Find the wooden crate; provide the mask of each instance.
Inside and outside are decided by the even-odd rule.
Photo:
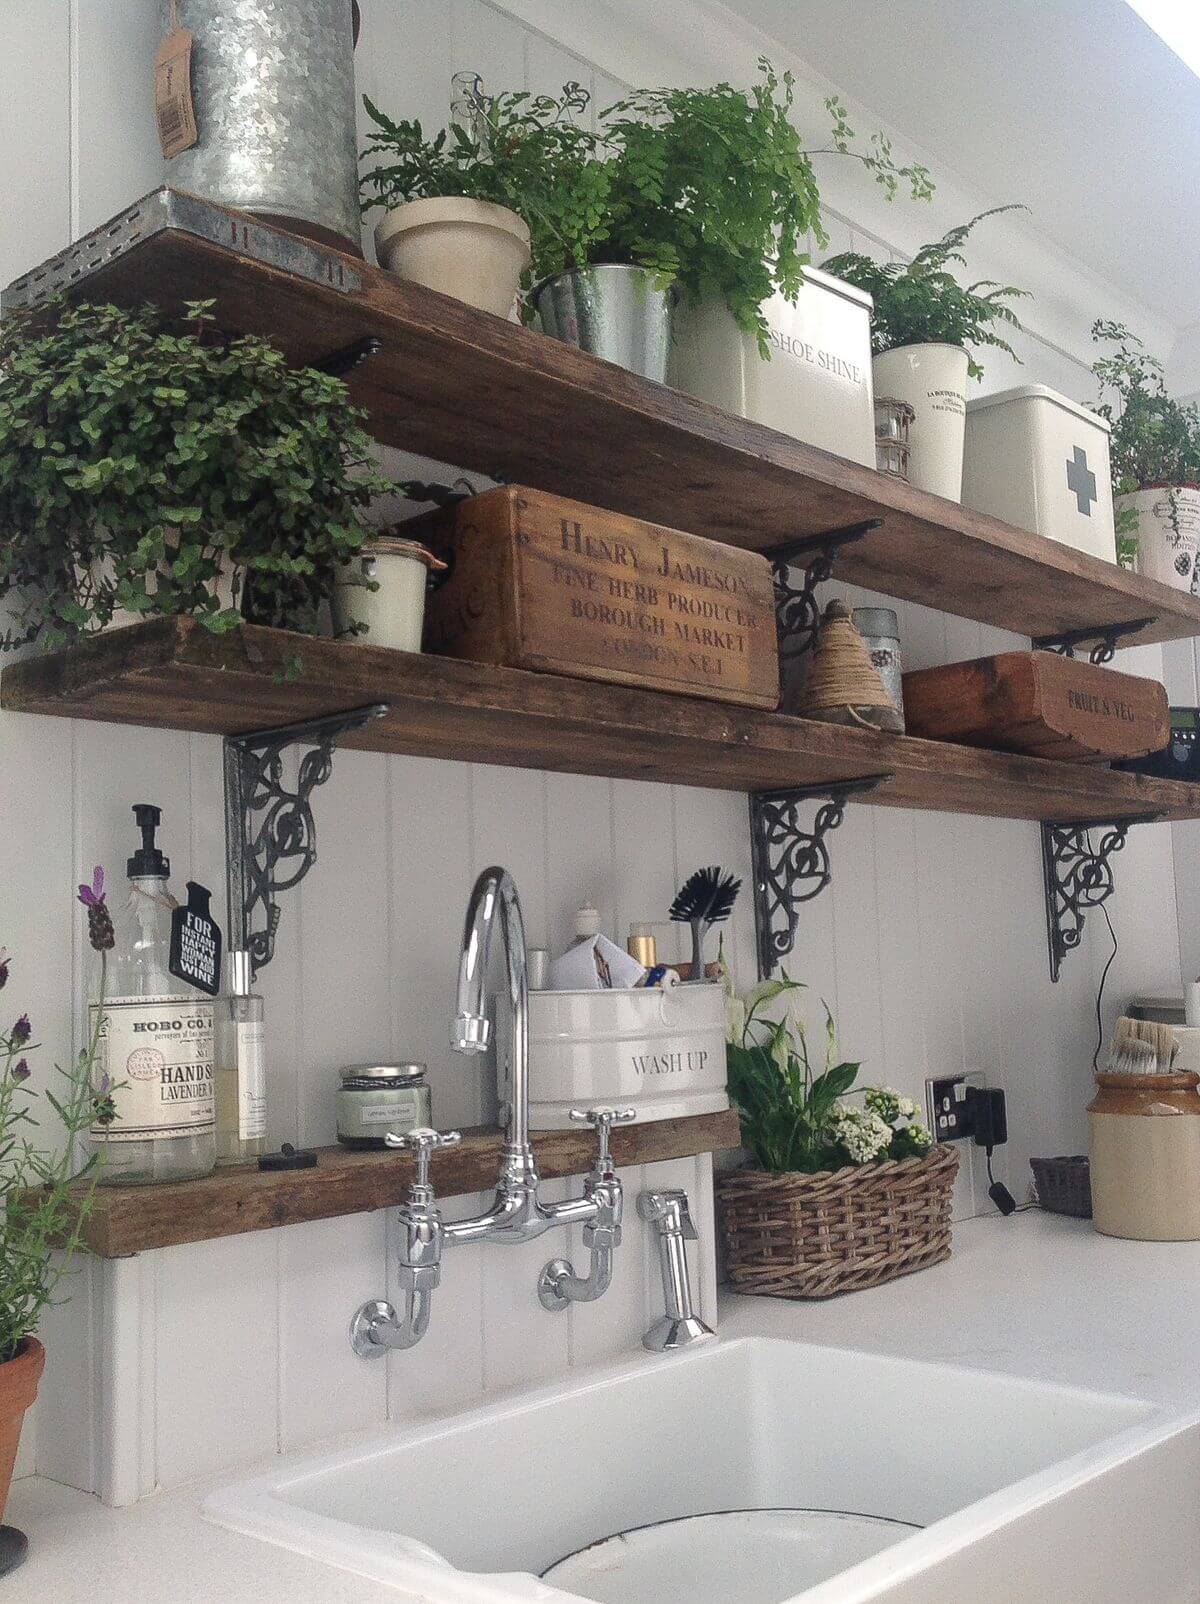
[[[1015,652],[904,674],[904,700],[907,731],[912,735],[1029,754],[1066,761],[1093,762],[1141,756],[1165,747],[1169,736],[1168,700],[1164,687],[1156,681],[1044,651]]]
[[[763,556],[525,487],[505,485],[404,525],[404,531],[428,543],[451,567],[445,581],[428,599],[424,647],[429,652],[508,666],[659,689],[762,708],[775,708],[780,696],[772,572]]]

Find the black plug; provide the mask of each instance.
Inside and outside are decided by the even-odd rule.
[[[1008,1138],[1005,1094],[1001,1088],[981,1088],[968,1085],[966,1092],[966,1109],[967,1123],[976,1145],[992,1150],[996,1147],[1005,1144]]]
[[[988,1179],[990,1183],[988,1195],[1002,1216],[1008,1217],[1016,1211],[1017,1205],[1009,1190],[992,1176],[991,1161],[995,1147],[1007,1142],[1007,1119],[1005,1094],[1001,1088],[980,1088],[968,1086],[966,1093],[966,1120],[972,1133],[975,1144],[986,1149]]]

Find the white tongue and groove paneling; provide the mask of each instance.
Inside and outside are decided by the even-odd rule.
[[[339,1429],[461,1404],[484,1392],[633,1346],[659,1306],[658,1274],[632,1200],[640,1184],[688,1186],[702,1237],[696,1275],[710,1316],[714,1297],[710,1164],[691,1160],[630,1173],[625,1245],[610,1298],[553,1320],[534,1305],[531,1273],[568,1241],[545,1238],[528,1252],[484,1246],[449,1252],[428,1341],[366,1374],[344,1349],[344,1325],[357,1299],[394,1292],[395,1214],[292,1228],[92,1267],[43,1327],[51,1351],[38,1436],[27,1428],[21,1464],[119,1501]],[[533,943],[565,944],[578,903],[591,896],[615,940],[636,920],[661,920],[683,875],[714,861],[747,882],[726,937],[740,983],[755,979],[745,798],[716,792],[343,753],[316,805],[320,859],[300,893],[285,897],[277,954],[261,981],[269,1014],[270,1140],[330,1138],[336,1066],[380,1051],[428,1060],[438,1124],[476,1124],[496,1106],[486,1067],[449,1055],[447,1035],[463,910],[475,871],[496,859],[517,873]],[[863,1076],[920,1097],[925,1074],[979,1068],[1011,1096],[1010,1185],[1023,1191],[1028,1153],[1079,1150],[1089,1092],[1095,988],[1109,949],[1104,922],[1093,917],[1057,988],[1048,984],[1037,828],[851,806],[848,822],[831,840],[833,887],[802,911],[788,970],[836,1011],[844,1053],[864,1059]],[[18,957],[2,1002],[39,1023],[38,1085],[77,1042],[87,949],[73,888],[99,860],[118,878],[130,848],[132,802],[159,802],[176,880],[224,884],[220,743],[213,739],[0,715],[0,942]],[[157,0],[9,0],[0,70],[0,275],[6,282],[161,181],[148,88],[157,30]],[[672,65],[653,45],[650,13],[638,2],[609,8],[475,0],[365,0],[358,84],[389,112],[441,126],[454,70],[478,69],[488,87],[552,90],[577,77],[603,102]],[[1131,991],[1177,988],[1176,879],[1190,975],[1200,970],[1192,828],[1153,827],[1136,831],[1118,861],[1113,917],[1122,945],[1104,1000],[1108,1020]],[[1125,300],[1114,285],[1095,307],[1025,302],[1020,370],[992,357],[984,387],[1045,381],[1084,399],[1092,350],[1063,336]],[[857,188],[830,175],[830,248],[908,248],[949,222],[901,203],[856,214]],[[914,668],[1000,647],[1005,636],[900,603],[905,661]],[[1190,648],[1172,654],[1174,699],[1195,700],[1196,672]],[[689,10],[677,42],[703,54],[720,30]],[[959,1187],[958,1212],[988,1207],[969,1171]],[[683,933],[662,930],[664,954],[687,955]],[[429,477],[436,466],[396,457],[397,469]],[[469,1213],[476,1199],[448,1203],[451,1216]],[[1068,262],[1060,284],[1082,282]],[[721,70],[741,76],[736,53]],[[1139,656],[1156,673],[1160,653]]]

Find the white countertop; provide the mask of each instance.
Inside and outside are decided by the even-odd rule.
[[[955,1229],[955,1253],[946,1264],[882,1288],[818,1304],[728,1297],[722,1305],[721,1334],[775,1336],[899,1356],[934,1360],[1130,1395],[1178,1408],[1200,1405],[1200,1244],[1141,1244],[1101,1238],[1082,1222],[1034,1212],[972,1221]],[[211,1488],[246,1476],[243,1468],[123,1511],[110,1510],[88,1496],[36,1478],[15,1484],[5,1519],[30,1535],[30,1556],[23,1568],[2,1582],[4,1604],[206,1604],[342,1604],[361,1604],[367,1586],[377,1595],[396,1596],[393,1590],[275,1546],[212,1525],[199,1514],[202,1500]]]

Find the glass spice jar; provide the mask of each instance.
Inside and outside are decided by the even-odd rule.
[[[383,1149],[387,1133],[400,1134],[431,1125],[432,1118],[430,1090],[426,1080],[426,1067],[422,1062],[390,1064],[363,1064],[346,1066],[340,1072],[341,1083],[336,1096],[337,1139],[342,1145],[357,1149]]]

